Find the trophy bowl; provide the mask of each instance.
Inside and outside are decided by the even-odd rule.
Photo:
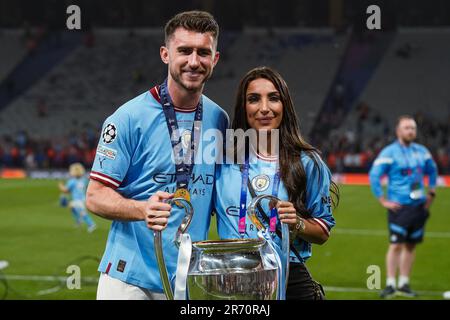
[[[178,299],[203,300],[278,300],[281,290],[285,290],[280,283],[282,274],[279,257],[271,244],[263,237],[248,239],[235,239],[211,240],[191,242],[189,235],[185,233],[190,224],[193,214],[193,207],[188,200],[181,198],[174,198],[167,201],[185,209],[185,215],[176,235],[174,242],[179,249],[177,272],[175,287],[175,293],[169,279],[162,249],[162,242],[161,231],[155,231],[154,247],[162,282],[164,292],[168,300]],[[272,199],[272,196],[261,196],[251,203],[250,213],[254,216],[253,220],[258,221],[253,208],[263,199],[268,198]],[[287,225],[285,229],[286,240],[289,241]]]
[[[187,288],[188,298],[193,300],[275,300],[277,296],[278,282],[278,272],[276,262],[267,255],[272,254],[265,239],[231,239],[229,240],[213,240],[196,242],[192,243],[192,252],[187,279]]]

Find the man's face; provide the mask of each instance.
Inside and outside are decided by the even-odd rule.
[[[212,33],[200,33],[193,31],[189,31],[180,27],[174,33],[169,39],[167,44],[160,49],[161,57],[164,63],[168,64],[169,68],[169,75],[175,82],[188,91],[197,91],[202,90],[204,84],[210,77],[214,68],[217,63],[219,58],[219,54],[216,50],[216,45]]]
[[[401,140],[407,143],[409,143],[413,142],[416,138],[417,132],[417,128],[416,123],[414,120],[410,119],[405,119],[401,120],[396,129],[397,137]]]

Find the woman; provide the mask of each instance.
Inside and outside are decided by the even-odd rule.
[[[267,133],[267,143],[263,144],[259,137],[249,145],[245,164],[224,164],[217,167],[215,201],[219,236],[223,239],[238,238],[242,236],[248,238],[256,238],[258,230],[247,217],[245,229],[240,228],[239,208],[248,206],[254,196],[264,194],[272,194],[281,199],[276,205],[280,221],[289,225],[291,243],[289,276],[286,299],[323,299],[322,287],[312,279],[304,263],[311,255],[311,243],[322,244],[327,241],[331,229],[335,223],[331,208],[339,198],[337,186],[331,181],[331,174],[315,148],[303,140],[300,133],[297,119],[287,85],[277,72],[267,67],[259,67],[248,72],[241,81],[237,95],[232,129],[254,130]],[[274,129],[278,129],[279,141],[279,152],[272,147],[277,145],[278,141],[271,141],[276,138]],[[235,143],[233,152],[237,160],[240,149]],[[277,244],[281,243],[278,221],[278,232],[274,239]],[[247,187],[241,188],[245,181],[248,176]],[[268,226],[267,219],[264,225]]]

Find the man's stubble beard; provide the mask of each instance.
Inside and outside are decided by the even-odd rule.
[[[186,86],[183,82],[181,77],[181,73],[178,73],[178,74],[170,69],[170,74],[173,80],[181,87],[187,91],[193,93],[202,92],[205,84],[208,81],[212,74],[212,70],[207,74],[205,76],[201,83],[197,86],[196,87],[192,87]]]
[[[413,143],[416,139],[416,136],[411,137],[413,138],[405,137],[402,138],[402,139],[404,143],[409,144]]]

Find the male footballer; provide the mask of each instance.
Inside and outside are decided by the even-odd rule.
[[[215,164],[206,164],[196,159],[202,155],[196,154],[195,158],[173,161],[180,155],[195,155],[196,146],[201,146],[201,134],[209,129],[219,129],[223,133],[228,125],[228,116],[218,105],[202,94],[205,83],[210,77],[219,59],[217,48],[219,29],[218,24],[210,14],[200,11],[180,12],[165,25],[165,43],[160,49],[160,55],[163,62],[168,65],[168,77],[158,85],[124,104],[105,120],[87,192],[87,204],[90,211],[112,221],[105,251],[99,267],[101,273],[97,293],[97,299],[164,299],[163,289],[154,250],[154,230],[162,231],[164,255],[169,276],[175,275],[178,250],[173,243],[176,231],[184,215],[184,210],[165,202],[168,198],[182,196],[191,200],[195,212],[189,230],[192,241],[206,240],[210,223],[211,201],[214,182]],[[182,152],[175,150],[181,146]]]

